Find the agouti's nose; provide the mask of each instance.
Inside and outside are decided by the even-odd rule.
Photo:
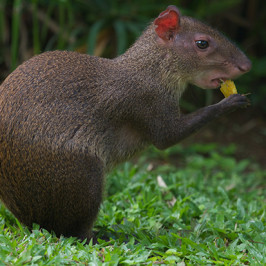
[[[248,60],[244,62],[238,66],[239,70],[242,72],[246,72],[250,71],[250,70],[252,66],[252,64],[250,60]]]

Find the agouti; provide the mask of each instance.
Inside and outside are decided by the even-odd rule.
[[[248,101],[245,96],[236,94],[224,99],[218,103],[201,109],[188,115],[182,115],[179,110],[179,100],[188,83],[194,84],[203,89],[217,88],[222,80],[233,79],[250,70],[251,64],[247,57],[233,44],[218,31],[194,19],[182,16],[176,6],[170,6],[159,15],[127,52],[112,60],[72,52],[62,51],[47,52],[34,57],[21,65],[7,77],[0,88],[0,198],[7,208],[25,225],[30,226],[35,223],[48,230],[53,230],[57,235],[74,236],[82,239],[91,237],[91,230],[101,204],[104,179],[104,174],[113,166],[128,159],[149,145],[153,145],[160,149],[164,149],[177,143],[211,121],[238,108],[247,107]]]

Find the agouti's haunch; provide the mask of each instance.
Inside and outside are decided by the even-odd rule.
[[[179,100],[188,83],[207,89],[219,87],[220,80],[233,79],[250,70],[251,64],[247,57],[233,44],[216,30],[194,19],[182,16],[176,6],[170,6],[161,13],[126,53],[112,60],[66,51],[47,52],[34,57],[21,65],[7,77],[0,88],[0,198],[7,208],[23,223],[29,226],[36,222],[45,229],[55,231],[57,235],[74,236],[84,239],[91,237],[91,230],[101,203],[105,172],[118,163],[126,160],[149,145],[153,145],[160,149],[164,149],[177,143],[211,121],[238,108],[247,106],[248,102],[246,97],[238,94],[232,95],[218,103],[201,109],[194,113],[183,115],[179,113]]]

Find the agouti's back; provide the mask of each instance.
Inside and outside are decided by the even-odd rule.
[[[179,111],[179,98],[189,82],[203,88],[216,88],[222,80],[236,77],[250,70],[251,63],[241,51],[217,31],[196,20],[182,16],[176,7],[170,6],[153,22],[130,49],[120,57],[110,60],[72,52],[58,51],[45,53],[34,57],[20,66],[5,80],[0,89],[0,198],[19,220],[29,226],[36,223],[49,230],[54,230],[58,235],[75,236],[82,238],[91,238],[91,229],[98,212],[102,197],[104,173],[113,166],[129,158],[139,151],[151,144],[162,149],[173,145],[214,119],[237,108],[247,106],[247,97],[238,94],[231,96],[216,104],[184,116]]]
[[[51,150],[60,148],[76,152],[88,152],[99,157],[107,165],[124,159],[121,150],[121,145],[128,145],[127,153],[132,154],[136,148],[136,141],[142,144],[143,140],[133,129],[122,123],[125,110],[121,109],[122,94],[126,94],[115,83],[119,83],[119,71],[111,60],[81,54],[73,52],[57,51],[42,54],[29,60],[16,69],[7,79],[1,88],[0,113],[9,113],[8,117],[3,116],[2,122],[5,127],[3,134],[9,137],[39,143],[49,146]],[[130,145],[130,141],[133,137],[134,145]],[[101,148],[105,146],[105,151]]]

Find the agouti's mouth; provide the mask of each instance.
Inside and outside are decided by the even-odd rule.
[[[194,80],[193,84],[201,88],[206,89],[216,89],[220,87],[222,83],[228,79],[232,79],[233,77],[220,76],[216,74],[217,75],[213,75],[204,77],[200,76]]]
[[[212,87],[215,88],[220,87],[221,83],[222,83],[228,78],[214,78],[216,79],[212,79],[211,82]]]

